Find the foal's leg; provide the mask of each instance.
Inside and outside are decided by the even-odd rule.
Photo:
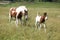
[[[36,30],[38,27],[38,23],[36,21],[35,24]]]
[[[41,29],[42,25],[40,22],[40,24],[39,31]]]
[[[44,24],[44,30],[46,33],[46,26],[44,22],[43,26]]]

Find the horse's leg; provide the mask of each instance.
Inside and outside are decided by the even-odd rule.
[[[19,17],[21,24],[23,24],[23,19],[22,21],[23,15],[23,14],[24,13],[20,12]]]
[[[46,26],[44,22],[43,26],[44,24],[44,30],[46,33]]]
[[[9,12],[9,23],[11,20],[11,14]]]
[[[18,28],[18,15],[16,15],[16,25]]]
[[[41,29],[42,25],[40,22],[40,24],[39,31]]]
[[[35,22],[36,29],[39,27],[38,22]]]

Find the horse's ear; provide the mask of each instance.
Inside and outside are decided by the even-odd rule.
[[[37,12],[37,16],[41,13]]]
[[[46,17],[47,13],[47,12],[45,12],[44,14]]]

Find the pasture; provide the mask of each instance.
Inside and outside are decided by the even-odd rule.
[[[46,2],[42,2],[40,3],[13,3],[5,5],[0,5],[0,40],[60,40],[60,3],[54,3]],[[16,27],[15,22],[13,19],[10,23],[8,20],[9,15],[8,15],[10,7],[17,7],[21,5],[25,5],[28,9],[28,13],[29,17],[28,15],[29,19],[30,20],[28,20],[26,25],[22,25],[20,23],[18,27]],[[42,28],[39,32],[38,28],[36,31],[35,28],[35,24],[34,26],[35,22],[35,18],[37,14],[37,12],[40,12],[39,16],[40,15],[41,15],[45,12],[49,13],[48,14],[48,20],[46,22],[47,28],[46,26],[47,31],[45,34],[44,30],[44,27],[42,27]]]

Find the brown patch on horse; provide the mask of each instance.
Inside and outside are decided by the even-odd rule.
[[[41,16],[40,23],[44,23],[45,21],[45,16]]]
[[[17,14],[15,10],[14,12],[12,12],[11,16],[16,18],[16,14]]]
[[[45,22],[45,18],[47,15],[46,11],[42,17],[41,15],[40,23],[44,23]]]
[[[21,11],[18,16],[18,19],[21,19],[23,14],[22,13]]]

